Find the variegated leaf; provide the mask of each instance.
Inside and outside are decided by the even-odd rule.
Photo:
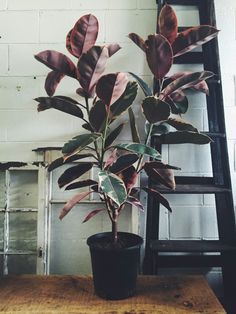
[[[65,74],[62,73],[57,71],[52,71],[50,72],[49,72],[46,78],[45,83],[45,89],[48,95],[49,96],[53,96],[55,92],[58,85],[63,78],[64,78]]]

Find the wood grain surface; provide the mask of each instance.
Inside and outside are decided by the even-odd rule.
[[[226,313],[216,298],[203,277],[199,276],[169,277],[155,276],[140,276],[138,279],[138,288],[137,295],[126,300],[114,301],[108,301],[100,299],[94,294],[92,280],[90,276],[36,276],[23,275],[25,276],[9,276],[0,278],[0,313],[29,314],[27,313],[40,314],[109,314],[187,314],[196,313],[221,314]]]

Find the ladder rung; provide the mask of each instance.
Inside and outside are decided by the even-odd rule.
[[[199,4],[199,0],[168,0],[168,4],[171,5],[182,5],[189,6],[187,5],[192,6],[198,6]]]
[[[172,190],[164,186],[156,185],[155,184],[151,186],[151,187],[158,190],[160,193],[167,194],[211,194],[220,193],[231,192],[231,189],[224,187],[214,185],[202,184],[176,184],[176,186],[175,190]]]
[[[225,244],[218,240],[152,240],[150,243],[150,247],[153,251],[162,252],[175,252],[190,253],[217,252],[229,252],[236,251],[236,242],[235,245],[229,244]]]

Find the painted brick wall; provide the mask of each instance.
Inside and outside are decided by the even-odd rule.
[[[65,37],[68,31],[80,16],[86,13],[93,13],[98,17],[100,24],[100,32],[98,40],[100,44],[105,43],[117,42],[121,44],[122,50],[112,57],[106,71],[133,71],[151,82],[151,76],[143,57],[142,51],[129,41],[127,34],[132,31],[144,36],[155,31],[156,15],[156,0],[150,0],[49,0],[0,0],[0,134],[0,161],[14,160],[29,161],[35,160],[39,157],[31,150],[35,147],[61,145],[69,138],[80,130],[76,119],[55,111],[48,111],[38,114],[33,98],[45,95],[43,88],[45,76],[48,71],[46,67],[35,60],[32,55],[42,50],[52,49],[67,53],[65,47]],[[236,4],[234,0],[227,0],[227,5],[221,0],[216,0],[217,18],[218,28],[222,30],[219,36],[225,103],[225,112],[227,125],[230,161],[234,188],[236,184],[236,134],[235,127],[236,105],[235,95],[236,87],[236,61],[235,57],[236,39],[235,28]],[[215,238],[217,234],[215,226],[214,201],[212,196],[195,195],[186,197],[174,196],[168,198],[176,209],[171,216],[163,209],[162,214],[162,226],[161,233],[163,238]],[[164,147],[163,154],[164,160],[182,168],[180,174],[187,175],[207,175],[211,172],[211,168],[208,147],[181,146]],[[207,130],[207,118],[204,97],[190,94],[191,108],[187,116],[188,120],[193,123],[201,130]],[[190,7],[183,12],[183,8],[176,8],[181,26],[197,25],[199,20],[194,8]],[[75,97],[76,83],[69,78],[63,81],[57,93]],[[140,116],[139,104],[140,95],[135,108],[136,117]],[[199,70],[189,64],[185,70]],[[129,139],[124,131],[122,135],[122,140]]]

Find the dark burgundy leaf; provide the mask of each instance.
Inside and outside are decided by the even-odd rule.
[[[206,25],[203,25],[191,28],[190,28],[178,34],[177,38],[175,40],[172,45],[173,53],[175,57],[179,56],[186,53],[190,51],[199,45],[201,45],[209,41],[215,37],[216,37],[219,31],[215,28],[211,26]]]
[[[137,180],[138,174],[136,171],[134,166],[130,166],[130,167],[125,169],[124,171],[120,172],[118,176],[122,179],[125,184],[127,191],[127,192],[132,189],[134,185],[135,185]]]
[[[142,109],[145,116],[147,120],[151,123],[155,123],[167,120],[170,114],[170,106],[165,102],[160,100],[154,96],[150,96],[152,97],[146,97],[143,102],[142,105]]]
[[[170,118],[165,122],[167,123],[171,126],[173,127],[177,130],[181,131],[185,130],[187,131],[198,132],[198,131],[194,126],[189,123],[185,122],[183,119],[179,118]]]
[[[79,58],[82,54],[86,52],[91,48],[92,48],[96,41],[98,33],[98,29],[99,27],[97,18],[93,15],[92,14],[89,14],[82,16],[76,23],[73,29],[72,30],[70,38],[70,44],[73,55]]]
[[[97,209],[95,210],[94,210],[87,215],[84,219],[82,223],[85,223],[86,222],[94,216],[100,212],[106,210],[104,209]]]
[[[49,72],[46,78],[45,83],[45,89],[48,95],[49,96],[53,96],[58,85],[63,78],[64,78],[65,74],[62,73],[57,71],[53,71]]]
[[[78,62],[78,78],[81,85],[81,86],[87,94],[92,96],[94,93],[95,86],[98,80],[104,71],[107,60],[109,57],[109,53],[107,47],[93,46],[93,47],[81,56]]]
[[[121,49],[120,45],[116,43],[112,43],[112,44],[107,45],[109,56],[110,57],[114,54],[119,50]]]
[[[76,189],[80,188],[85,187],[96,185],[98,184],[98,182],[90,179],[87,180],[79,181],[71,184],[66,187],[65,190],[69,190]]]
[[[107,115],[106,107],[103,101],[98,100],[93,106],[90,111],[89,116],[89,121],[95,131],[102,131],[105,125],[105,123]]]
[[[49,172],[63,165],[74,161],[77,160],[84,159],[82,158],[95,157],[91,154],[79,154],[66,158],[68,159],[64,160],[64,157],[60,157],[56,159],[52,162],[50,164],[48,167],[48,170]]]
[[[168,165],[170,164],[166,164],[159,161],[148,161],[150,162],[145,162],[144,166],[142,167],[145,168],[162,169],[166,169],[181,170],[179,167]]]
[[[82,200],[88,196],[88,195],[92,193],[92,191],[87,191],[89,192],[83,192],[74,196],[73,198],[68,201],[62,209],[60,213],[59,218],[61,220],[67,215],[72,208]]]
[[[91,131],[89,132],[94,132],[94,130],[92,126],[88,123],[84,123],[83,125],[82,123],[82,127],[86,130]]]
[[[152,34],[154,35],[149,35],[148,38],[145,43],[147,47],[146,52],[146,56],[149,67],[151,71],[157,80],[162,79],[165,77],[165,76],[169,71],[172,65],[173,61],[173,56],[172,49],[169,42],[168,41],[165,37],[159,34]]]
[[[124,123],[121,124],[113,130],[110,132],[105,141],[105,148],[109,147],[117,137],[118,137],[122,130],[124,125]]]
[[[121,72],[117,72],[119,73],[113,73],[102,76],[98,81],[96,87],[96,93],[99,98],[108,106],[112,105],[114,103],[121,97],[125,90],[128,82],[128,78],[126,74]]]
[[[73,55],[74,55],[71,47],[71,34],[73,29],[71,29],[68,33],[66,37],[66,47],[69,52]]]
[[[138,35],[134,33],[130,33],[128,36],[135,44],[145,52],[146,52],[147,47],[146,46],[145,41]]]
[[[75,166],[71,167],[64,171],[64,173],[60,176],[58,180],[58,184],[60,188],[64,186],[74,180],[78,178],[88,171],[92,168],[93,164],[92,162],[86,162]]]
[[[36,55],[35,56],[36,59],[50,68],[55,71],[57,71],[74,78],[77,78],[77,70],[73,62],[65,55],[59,52],[51,50],[47,50],[41,52]]]
[[[153,180],[166,186],[171,189],[175,189],[175,183],[173,171],[171,169],[163,168],[153,168],[149,166],[144,165],[144,169],[148,176]]]
[[[160,34],[167,38],[170,43],[172,44],[176,38],[177,37],[178,29],[178,24],[176,15],[174,11],[171,6],[167,5],[165,5],[162,9],[159,16],[159,30]]]
[[[121,155],[112,165],[111,167],[110,165],[109,171],[114,173],[116,174],[122,172],[126,169],[130,167],[132,165],[139,159],[138,155],[134,154],[124,154],[126,155]]]
[[[129,107],[128,110],[130,125],[131,133],[133,142],[138,143],[142,142],[140,141],[140,137],[138,131],[135,120],[135,116],[133,111],[131,107]]]
[[[144,208],[140,201],[136,198],[131,196],[128,196],[126,202],[127,203],[137,207],[139,209],[143,212],[144,212]]]
[[[169,203],[165,197],[160,193],[157,191],[153,189],[147,188],[143,187],[145,188],[142,188],[144,191],[153,196],[165,207],[171,212],[172,212],[172,210]]]

